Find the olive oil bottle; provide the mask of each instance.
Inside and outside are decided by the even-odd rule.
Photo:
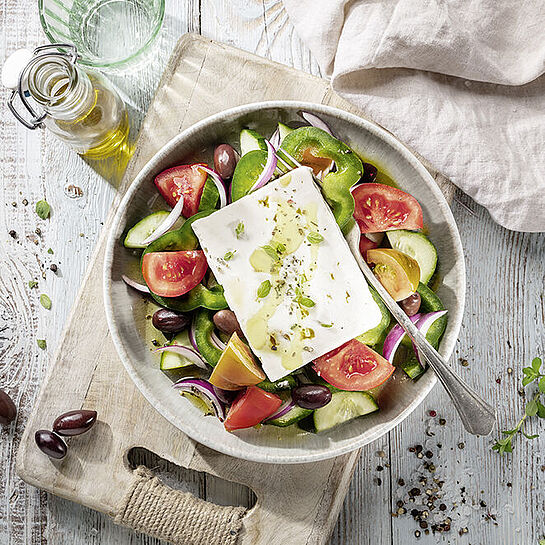
[[[77,52],[74,46],[67,44],[54,44],[35,49],[33,53],[19,54],[19,59],[8,58],[2,73],[4,85],[14,89],[7,104],[15,117],[30,129],[44,127],[83,156],[92,159],[103,159],[116,153],[127,144],[129,129],[128,117],[125,105],[109,81],[99,73],[77,66]],[[27,111],[32,115],[31,119],[24,118],[15,107],[14,102],[18,96]]]

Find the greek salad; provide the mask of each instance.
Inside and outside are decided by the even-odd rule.
[[[415,381],[425,371],[411,343],[359,269],[343,234],[357,224],[361,235],[359,250],[381,283],[436,348],[447,326],[447,311],[431,287],[436,279],[437,251],[426,234],[421,206],[414,197],[398,188],[390,178],[336,137],[321,119],[307,112],[300,112],[307,125],[295,129],[280,122],[269,140],[251,128],[242,130],[238,150],[226,143],[215,147],[213,165],[202,162],[175,166],[158,174],[153,183],[171,211],[160,210],[141,219],[125,233],[124,247],[139,254],[143,282],[123,275],[126,284],[152,298],[160,308],[148,317],[163,339],[153,347],[161,369],[175,379],[173,387],[205,413],[217,416],[229,432],[262,425],[282,427],[294,425],[307,432],[322,432],[350,420],[379,410],[377,393],[397,368]]]

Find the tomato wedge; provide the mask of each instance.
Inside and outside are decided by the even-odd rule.
[[[271,393],[267,392],[256,386],[250,386],[236,398],[231,407],[224,422],[224,425],[227,431],[231,431],[255,426],[273,414],[282,404],[282,400],[277,396]]]
[[[314,367],[316,373],[333,386],[342,390],[357,391],[365,391],[376,387],[383,383],[391,376],[395,369],[393,365],[380,355],[364,344],[354,339],[315,360]]]
[[[375,249],[379,247],[377,243],[372,241],[364,235],[362,234],[360,238],[359,247],[360,252],[365,260],[367,259],[367,251],[371,249]]]
[[[208,265],[203,251],[199,250],[163,252],[152,252],[144,255],[142,262],[142,272],[145,282],[154,294],[164,297],[175,297],[180,296],[188,292],[200,283],[206,272]]]
[[[417,200],[409,194],[397,188],[378,183],[363,183],[356,187],[352,193],[355,200],[355,207],[354,216],[360,228],[361,233],[381,232],[399,229],[417,230],[423,228],[423,217],[422,210]]]
[[[155,178],[154,182],[157,188],[167,203],[173,208],[180,198],[183,194],[184,200],[182,214],[186,219],[197,213],[205,183],[207,179],[208,174],[199,167],[205,165],[197,163],[190,165],[181,165],[170,168],[162,172]]]

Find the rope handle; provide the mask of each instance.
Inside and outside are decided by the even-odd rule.
[[[197,498],[193,494],[176,490],[166,485],[144,466],[139,466],[134,470],[132,481],[126,494],[115,516],[115,522],[135,530],[177,545],[236,545],[243,526],[243,518],[248,510],[244,507],[222,506]]]

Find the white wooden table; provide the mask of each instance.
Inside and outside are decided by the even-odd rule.
[[[0,207],[0,386],[10,392],[20,409],[16,424],[0,430],[0,545],[153,544],[156,540],[132,534],[100,514],[26,486],[13,472],[18,441],[112,200],[116,182],[108,182],[79,157],[40,131],[28,132],[2,107],[0,145],[2,173]],[[423,533],[417,543],[438,543],[535,545],[545,534],[545,431],[535,441],[518,441],[513,455],[502,459],[490,450],[491,439],[467,437],[458,421],[445,394],[438,385],[422,406],[388,436],[365,448],[331,544],[406,544],[416,542],[415,531]],[[509,233],[492,222],[486,212],[461,193],[453,208],[460,229],[468,266],[467,309],[453,364],[470,384],[479,389],[498,409],[500,425],[509,427],[523,412],[523,400],[518,393],[523,367],[536,355],[545,355],[545,235]],[[279,0],[167,0],[167,13],[160,40],[160,53],[152,66],[129,76],[114,78],[129,105],[134,129],[142,119],[169,53],[182,33],[193,31],[318,75],[320,71],[310,52],[301,44]],[[426,535],[410,515],[411,504],[404,504],[398,517],[398,500],[407,501],[407,489],[416,486],[424,493],[428,485],[419,485],[425,460],[408,449],[417,445],[433,452],[434,478],[443,481],[443,499],[452,520],[450,533]],[[46,41],[39,24],[35,0],[1,0],[0,58],[20,47],[33,47]],[[222,503],[251,504],[251,494],[239,486],[183,471],[160,461],[152,461],[170,481],[205,498]],[[42,222],[34,213],[34,203],[44,197],[53,207],[52,219]],[[38,304],[39,293],[48,293],[54,304],[49,312]],[[70,199],[64,188],[72,183],[83,190],[83,197]],[[46,338],[48,347],[44,352],[36,345],[36,338]],[[29,280],[38,280],[39,288],[29,289]],[[537,432],[540,424],[533,421],[529,430]],[[56,274],[48,268],[53,263],[59,266]],[[460,364],[461,358],[470,362],[466,368]],[[16,230],[16,239],[7,233]]]

